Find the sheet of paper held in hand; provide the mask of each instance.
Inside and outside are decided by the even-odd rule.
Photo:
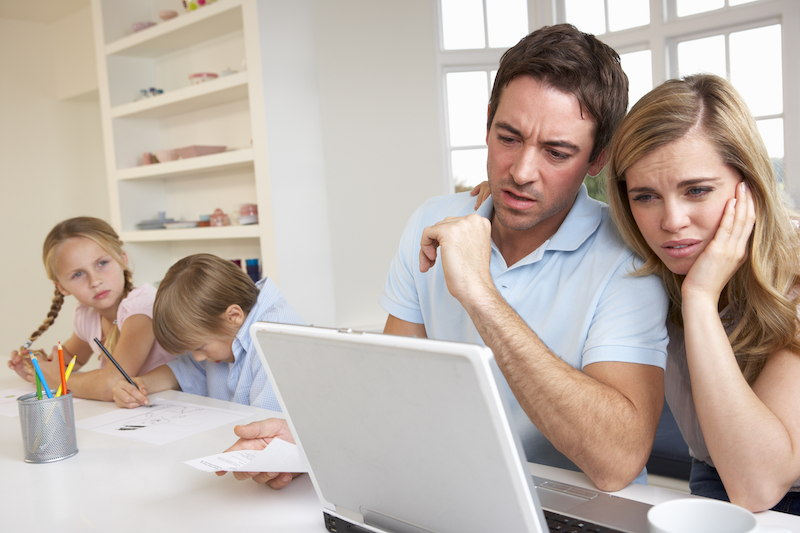
[[[140,407],[133,409],[121,409],[78,421],[75,425],[79,428],[144,442],[161,445],[236,421],[249,415],[248,413],[219,409],[183,402],[156,398],[151,401],[152,407]]]
[[[241,450],[222,453],[192,460],[185,461],[185,464],[207,472],[225,471],[234,472],[277,472],[304,473],[308,471],[307,464],[300,454],[296,445],[279,439],[273,439],[269,445],[262,450]]]

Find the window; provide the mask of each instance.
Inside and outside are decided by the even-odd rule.
[[[780,178],[800,174],[800,154],[785,150],[786,139],[800,139],[800,105],[784,96],[800,92],[800,3],[795,0],[663,0],[664,10],[650,11],[651,0],[436,0],[440,10],[440,45],[437,55],[442,90],[443,142],[446,164],[445,191],[468,189],[485,179],[486,148],[485,141],[486,108],[495,69],[503,52],[534,27],[568,21],[587,33],[593,33],[617,51],[630,82],[629,105],[666,79],[702,71],[728,77],[745,99],[754,115]],[[792,195],[800,201],[800,177],[785,184]]]

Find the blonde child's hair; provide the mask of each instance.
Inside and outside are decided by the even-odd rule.
[[[727,80],[713,75],[701,74],[667,81],[640,99],[621,123],[612,142],[606,191],[613,218],[624,240],[645,261],[638,274],[656,274],[661,276],[670,299],[670,320],[682,328],[681,287],[684,277],[671,272],[647,244],[633,217],[627,192],[625,172],[635,163],[648,154],[693,132],[701,133],[713,144],[725,163],[736,169],[749,187],[755,204],[756,222],[748,244],[748,259],[723,289],[737,324],[728,337],[745,378],[752,385],[762,370],[769,355],[785,347],[800,352],[797,315],[800,248],[800,237],[791,220],[798,216],[786,207],[781,196],[771,161],[756,124],[743,99]]]
[[[48,233],[43,246],[43,262],[49,279],[58,282],[56,270],[57,253],[61,245],[69,239],[82,237],[93,241],[106,251],[116,261],[123,267],[125,281],[122,299],[133,289],[132,278],[132,273],[123,259],[122,241],[109,224],[102,220],[91,217],[76,217],[60,222]],[[40,337],[54,322],[59,313],[64,301],[64,297],[56,287],[50,310],[43,324],[35,331],[30,336],[26,347]],[[113,350],[119,338],[119,329],[115,324],[109,332],[104,342],[109,352]]]
[[[181,259],[170,268],[161,282],[156,295],[153,310],[153,327],[156,340],[168,353],[182,353],[197,348],[194,344],[211,336],[223,336],[227,334],[223,316],[228,307],[236,303],[248,314],[257,302],[259,290],[251,279],[238,267],[231,262],[210,254],[197,254]]]

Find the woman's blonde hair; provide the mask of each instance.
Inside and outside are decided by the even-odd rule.
[[[168,353],[182,353],[197,348],[194,344],[211,336],[223,336],[227,334],[223,316],[228,307],[236,303],[248,314],[257,302],[259,290],[251,279],[238,267],[231,262],[210,254],[198,254],[182,258],[170,268],[158,288],[153,309],[153,325],[155,338]]]
[[[791,219],[795,216],[784,204],[770,159],[755,122],[743,99],[727,80],[714,75],[702,74],[665,82],[638,101],[620,125],[612,142],[607,180],[607,196],[613,218],[624,240],[645,262],[636,273],[643,275],[656,273],[661,276],[670,298],[670,319],[682,328],[681,287],[684,277],[671,272],[648,246],[633,218],[627,193],[625,172],[641,158],[661,147],[693,133],[701,133],[714,145],[726,164],[737,170],[752,191],[756,213],[756,222],[749,243],[749,258],[731,279],[724,290],[736,324],[728,337],[745,378],[752,385],[760,373],[769,355],[785,347],[799,352],[797,307],[798,263],[800,259],[800,239]]]
[[[110,225],[104,221],[93,217],[76,217],[60,222],[48,233],[43,246],[43,260],[47,275],[53,282],[58,282],[56,270],[57,253],[61,245],[68,240],[74,238],[86,238],[96,243],[123,267],[125,282],[124,280],[123,298],[133,289],[132,278],[132,273],[123,258],[122,241]],[[64,302],[64,297],[56,287],[50,310],[44,322],[29,338],[26,348],[43,334],[54,322]],[[119,338],[119,329],[115,324],[108,333],[103,343],[109,351],[113,351]]]

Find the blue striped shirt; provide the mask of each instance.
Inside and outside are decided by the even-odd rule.
[[[254,344],[249,334],[249,328],[256,321],[278,322],[292,324],[305,324],[298,313],[290,306],[277,287],[269,278],[265,278],[256,284],[260,291],[257,302],[247,315],[232,344],[234,363],[215,363],[208,360],[197,362],[189,351],[167,364],[177,379],[182,391],[203,396],[254,406],[281,412],[281,408],[258,355]]]

